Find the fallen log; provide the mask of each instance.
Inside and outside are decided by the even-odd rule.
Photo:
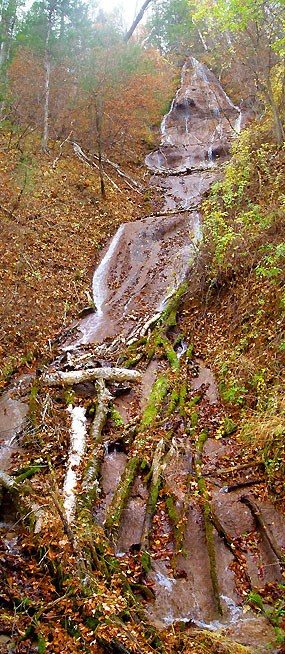
[[[239,465],[235,465],[228,468],[220,468],[213,470],[212,471],[203,473],[203,476],[206,477],[223,475],[227,475],[232,472],[236,472],[244,469],[255,468],[260,466],[264,466],[263,462],[261,461],[256,461],[254,462],[247,462]]]
[[[153,516],[156,508],[161,482],[161,478],[163,466],[164,446],[163,438],[161,439],[158,444],[155,451],[152,464],[151,473],[152,477],[149,491],[149,495],[147,504],[142,533],[141,542],[141,549],[148,551],[150,543],[150,536]]]
[[[250,480],[247,480],[238,482],[228,485],[224,486],[221,490],[221,491],[226,493],[232,492],[239,489],[256,485],[263,483],[264,483],[264,479],[254,479]]]
[[[277,543],[270,529],[262,512],[260,508],[249,495],[243,495],[239,500],[247,506],[248,506],[258,525],[263,535],[264,535],[272,550],[282,566],[285,566],[285,555]]]
[[[63,489],[63,504],[67,523],[70,524],[73,520],[75,515],[77,498],[76,495],[76,487],[79,480],[81,463],[85,453],[87,432],[86,427],[86,408],[79,406],[75,406],[69,405],[67,410],[71,416],[70,445],[66,472]]]
[[[16,493],[18,492],[18,485],[15,479],[6,473],[4,471],[0,470],[0,485],[5,489],[9,491],[9,492]]]
[[[133,456],[128,462],[122,476],[113,498],[107,510],[104,525],[105,529],[110,533],[114,530],[116,531],[119,526],[122,513],[136,475],[142,459],[140,456]]]
[[[58,371],[51,373],[44,373],[41,378],[41,382],[45,385],[52,386],[68,386],[87,381],[92,381],[95,379],[99,379],[117,381],[139,381],[141,378],[141,372],[134,370],[130,370],[123,368],[116,368],[103,367],[99,368],[92,368],[85,370],[78,371],[78,370],[66,372]]]
[[[217,611],[221,615],[223,615],[217,570],[215,547],[213,531],[213,524],[211,520],[211,508],[209,495],[206,483],[202,473],[203,464],[202,460],[204,445],[208,438],[208,432],[205,430],[201,432],[198,441],[196,451],[196,460],[195,465],[199,492],[203,502],[203,513],[205,530],[205,534],[209,560],[210,570],[210,575],[212,584],[213,594]]]
[[[83,476],[82,489],[84,493],[80,501],[83,506],[91,511],[93,502],[98,496],[98,477],[101,463],[100,448],[102,440],[102,431],[105,424],[109,408],[109,404],[112,399],[112,396],[106,387],[103,380],[98,380],[99,392],[95,417],[90,429],[90,437],[92,438],[93,448],[91,455],[91,460],[87,466]]]

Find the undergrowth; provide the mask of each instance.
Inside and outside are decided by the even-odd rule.
[[[243,131],[234,144],[232,159],[225,166],[223,180],[213,185],[209,196],[203,205],[204,223],[204,242],[198,264],[201,273],[197,297],[188,302],[196,318],[192,328],[191,337],[213,365],[218,379],[220,393],[232,416],[239,425],[243,448],[248,449],[263,460],[270,489],[285,498],[284,471],[284,362],[285,340],[284,330],[285,288],[284,266],[285,258],[285,181],[283,173],[285,157],[285,146],[281,147],[271,142],[265,127],[254,126]]]

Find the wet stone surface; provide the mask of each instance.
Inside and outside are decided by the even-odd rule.
[[[22,429],[28,410],[28,406],[20,400],[13,397],[13,393],[10,391],[1,396],[0,402],[0,469],[7,470],[9,466],[13,452],[17,451],[19,444],[17,439]]]

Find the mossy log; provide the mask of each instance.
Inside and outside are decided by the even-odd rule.
[[[163,311],[161,317],[161,322],[165,324],[168,328],[172,327],[176,325],[176,316],[178,308],[182,298],[186,293],[188,289],[188,285],[187,282],[183,282],[175,292],[169,298]]]
[[[161,404],[163,400],[167,393],[169,386],[169,382],[167,377],[162,376],[157,378],[153,385],[150,396],[148,404],[144,411],[142,418],[141,423],[142,428],[149,427],[154,424],[158,412]]]
[[[198,486],[200,494],[203,499],[203,513],[204,519],[206,540],[208,553],[209,557],[210,567],[210,573],[212,584],[213,592],[216,604],[216,608],[221,616],[223,613],[220,598],[219,584],[217,574],[215,550],[214,542],[213,529],[213,525],[211,521],[211,508],[207,489],[205,480],[201,476],[198,481]]]
[[[102,441],[102,433],[107,417],[109,405],[112,399],[112,396],[106,387],[103,380],[98,380],[99,391],[95,417],[92,423],[89,434],[93,444],[93,447],[90,458],[83,475],[82,488],[83,494],[81,494],[80,502],[81,508],[89,509],[91,511],[94,500],[98,497],[98,479],[102,457],[102,453],[100,451],[100,445]]]
[[[151,529],[153,516],[155,512],[159,492],[161,483],[162,467],[162,462],[164,454],[164,443],[162,438],[156,448],[153,458],[151,472],[151,480],[148,499],[142,533],[141,542],[141,547],[144,551],[149,549]]]
[[[133,456],[128,462],[122,476],[119,484],[109,507],[107,511],[104,525],[107,530],[112,532],[113,530],[118,528],[122,512],[124,507],[137,472],[142,460],[140,456]]]
[[[210,566],[210,573],[214,597],[218,613],[221,615],[223,614],[221,603],[216,564],[216,560],[213,529],[213,525],[211,521],[211,507],[206,482],[202,475],[202,458],[204,445],[208,438],[208,434],[206,430],[203,430],[199,436],[197,446],[196,467],[198,487],[203,503],[203,515],[204,519],[206,540]]]

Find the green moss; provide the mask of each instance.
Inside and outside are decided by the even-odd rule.
[[[174,309],[170,312],[165,321],[168,327],[172,327],[176,326],[177,322],[177,308],[172,308]]]
[[[164,338],[166,339],[162,339],[162,343],[165,351],[168,362],[172,371],[178,373],[180,369],[180,363],[178,358],[173,348],[168,339]]]
[[[206,428],[204,431],[203,429],[199,435],[197,445],[197,452],[199,456],[200,459],[202,456],[204,445],[206,442],[208,438],[208,431]]]
[[[143,414],[141,423],[142,427],[148,427],[154,424],[156,417],[158,413],[163,400],[168,390],[169,386],[169,380],[165,377],[161,376],[154,382],[149,401],[147,406]]]
[[[38,639],[38,654],[45,654],[46,650],[46,642],[43,636],[39,633],[37,637]]]
[[[171,393],[170,398],[167,414],[169,416],[172,414],[176,407],[179,401],[180,394],[176,387],[174,388]]]
[[[106,528],[112,529],[118,527],[122,511],[128,496],[137,471],[141,461],[140,457],[136,456],[129,460],[123,474],[120,482],[107,512],[105,523]]]
[[[151,567],[151,558],[147,551],[143,551],[140,558],[142,567],[144,571],[146,574],[150,571]]]
[[[41,471],[42,467],[38,465],[34,465],[36,466],[29,467],[25,469],[24,469],[16,476],[15,481],[17,484],[22,482],[27,479],[28,479],[36,474]]]
[[[187,403],[187,408],[190,409],[194,407],[194,406],[200,402],[201,398],[201,396],[200,395],[196,395],[188,402]]]
[[[168,495],[165,503],[167,512],[170,520],[173,526],[175,543],[175,552],[184,554],[183,548],[183,544],[185,531],[185,524],[183,520],[183,515],[182,519],[177,512],[174,499],[172,495]],[[173,562],[173,567],[175,567],[175,558]]]
[[[191,360],[192,358],[194,349],[194,345],[192,344],[190,344],[187,349],[186,354],[186,358],[187,360]]]
[[[153,514],[155,510],[158,498],[161,482],[160,477],[158,481],[155,485],[151,486],[149,502],[150,506],[151,513]]]
[[[64,399],[67,405],[74,405],[75,403],[76,398],[75,393],[72,389],[69,388],[64,391]]]
[[[212,584],[213,592],[215,598],[217,609],[220,615],[224,614],[223,613],[221,605],[219,587],[217,574],[216,561],[214,541],[213,530],[213,525],[211,521],[211,510],[206,483],[204,478],[200,477],[198,480],[198,486],[200,494],[203,498],[204,503],[203,507],[205,530],[206,540],[210,566],[210,572]]]
[[[123,425],[124,424],[121,416],[119,412],[115,407],[113,404],[112,404],[110,408],[110,415],[117,428]]]
[[[184,281],[177,290],[169,299],[167,303],[166,307],[162,313],[160,321],[169,327],[176,325],[176,315],[182,296],[187,292],[188,288],[188,284]]]
[[[196,428],[198,424],[199,415],[197,411],[198,410],[191,412],[190,419],[192,428]]]
[[[179,403],[180,413],[182,417],[185,417],[186,413],[185,412],[185,408],[186,400],[188,392],[187,384],[186,382],[182,384],[181,384],[180,388],[179,399]]]

